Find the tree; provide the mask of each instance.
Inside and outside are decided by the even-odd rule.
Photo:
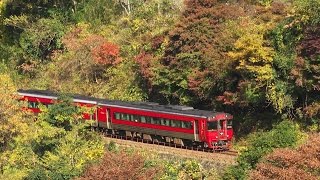
[[[224,35],[229,33],[225,27],[228,21],[235,20],[243,15],[243,10],[239,4],[233,3],[219,3],[218,1],[192,0],[186,2],[186,9],[181,18],[180,22],[176,24],[174,29],[169,32],[169,41],[166,47],[165,52],[160,61],[162,66],[154,72],[153,86],[160,91],[163,96],[166,97],[169,103],[177,103],[188,104],[192,102],[196,104],[201,102],[212,101],[212,96],[219,93],[220,87],[214,88],[223,81],[225,82],[226,75],[232,67],[228,58],[226,52],[233,43],[233,39]]]
[[[61,138],[59,145],[55,149],[51,151],[47,151],[42,158],[42,167],[45,175],[51,179],[70,179],[73,177],[81,175],[86,167],[91,164],[97,162],[101,158],[104,153],[104,145],[101,138],[98,134],[92,132],[88,132],[87,133],[88,129],[84,129],[83,125],[75,125],[71,131],[67,133],[65,137]],[[32,171],[29,175],[33,173]]]
[[[76,7],[77,8],[71,16],[76,22],[83,23],[91,23],[91,25],[95,28],[101,28],[98,26],[104,26],[102,25],[110,24],[114,21],[121,16],[121,11],[120,9],[121,7],[118,1],[114,0],[89,0],[85,1],[75,1]]]
[[[275,151],[266,157],[265,157],[263,161],[258,164],[256,169],[252,170],[250,173],[250,179],[294,179],[296,178],[309,180],[313,179],[315,180],[319,178],[320,174],[320,160],[319,156],[317,152],[320,147],[320,135],[312,135],[304,145],[300,146],[297,150],[289,149],[279,149]]]
[[[93,58],[96,62],[98,64],[106,65],[111,66],[117,65],[120,61],[119,52],[120,50],[118,46],[114,44],[109,42],[106,42],[100,45],[101,46],[96,47],[92,50]]]
[[[1,82],[0,91],[0,178],[3,179],[11,179],[11,178],[20,179],[27,174],[26,168],[21,167],[25,164],[31,164],[38,162],[33,159],[34,155],[29,147],[24,146],[18,149],[12,150],[12,146],[14,146],[15,142],[22,137],[28,134],[30,125],[33,120],[31,116],[27,117],[28,113],[21,111],[21,106],[24,104],[18,102],[19,97],[17,94],[17,90],[10,76],[6,72],[5,68],[3,68],[3,64],[1,64],[0,71],[0,84]],[[11,166],[11,163],[16,165],[14,167]],[[13,174],[10,178],[8,174]],[[31,159],[26,160],[26,157]]]
[[[74,105],[71,98],[65,95],[61,95],[57,100],[57,103],[50,106],[50,108],[45,108],[39,115],[39,119],[47,122],[52,126],[65,129],[66,131],[71,130],[71,129],[74,124],[78,124],[82,116],[82,112],[80,108]]]
[[[22,133],[18,134],[11,143],[10,147],[0,154],[0,166],[1,168],[0,179],[37,179],[41,178],[48,179],[70,179],[81,174],[86,166],[97,161],[103,155],[104,149],[104,144],[99,134],[88,130],[89,124],[80,122],[81,111],[75,106],[68,101],[63,101],[59,98],[58,102],[50,107],[46,108],[44,106],[36,122],[32,120]]]
[[[0,80],[1,84],[0,91],[0,153],[4,151],[8,148],[8,145],[12,142],[14,137],[21,135],[27,128],[28,124],[26,117],[24,119],[25,113],[21,111],[19,104],[17,101],[18,98],[16,88],[10,76],[6,73],[0,72]]]

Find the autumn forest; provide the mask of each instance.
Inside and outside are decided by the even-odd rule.
[[[298,176],[302,179],[319,179],[320,173],[320,0],[1,0],[0,5],[0,179],[293,179]],[[81,110],[71,106],[69,97],[63,97],[63,102],[44,109],[37,117],[27,112],[21,112],[21,103],[15,100],[17,89],[30,89],[51,90],[63,93],[71,93],[123,101],[150,101],[162,104],[168,104],[192,106],[198,109],[228,112],[234,116],[233,128],[235,132],[234,149],[240,152],[235,164],[211,167],[192,159],[165,158],[132,149],[123,149],[113,142],[105,142],[99,133],[90,130],[90,124],[81,122]]]

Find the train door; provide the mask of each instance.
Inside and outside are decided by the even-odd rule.
[[[193,129],[194,127],[194,139],[195,141],[199,141],[199,130],[198,126],[199,128],[198,121],[199,120],[194,120],[194,124]]]
[[[101,127],[106,128],[107,126],[107,116],[108,118],[107,112],[105,107],[101,106],[99,106],[97,111],[98,113],[98,126]]]
[[[107,129],[111,129],[111,123],[112,125],[111,118],[111,113],[109,108],[106,108],[106,117],[107,125]]]
[[[225,139],[226,134],[227,136],[226,120],[224,119],[220,119],[222,120],[218,120],[217,127],[217,132],[218,140],[221,139]]]

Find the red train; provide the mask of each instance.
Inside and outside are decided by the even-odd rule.
[[[83,114],[83,118],[95,120],[97,126],[103,128],[108,132],[132,137],[135,136],[148,140],[154,141],[171,142],[184,146],[197,146],[206,147],[214,149],[229,149],[231,144],[231,140],[233,136],[232,121],[232,115],[221,112],[216,112],[194,109],[192,107],[173,105],[160,105],[156,103],[148,102],[128,102],[108,100],[76,95],[71,95],[73,101],[76,105],[81,106],[93,107],[95,112],[91,114]],[[28,109],[36,113],[40,112],[38,105],[43,104],[49,106],[54,103],[58,97],[57,93],[41,90],[19,90],[18,94],[23,97],[20,99],[28,102]]]

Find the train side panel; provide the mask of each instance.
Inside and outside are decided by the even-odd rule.
[[[169,114],[147,111],[131,109],[126,108],[112,107],[103,106],[98,109],[98,116],[99,124],[106,128],[108,122],[113,129],[144,133],[154,135],[167,136],[191,140],[195,141],[199,141],[204,138],[199,138],[198,132],[203,132],[198,130],[199,126],[194,124],[202,121],[192,117],[185,116],[179,115]],[[166,120],[170,120],[181,121],[179,123],[188,125],[184,127],[173,127],[167,124]],[[149,123],[141,118],[151,117],[159,120],[158,123]],[[130,118],[123,118],[120,116],[127,116]],[[107,117],[106,114],[110,114]],[[203,134],[204,137],[204,131]]]

